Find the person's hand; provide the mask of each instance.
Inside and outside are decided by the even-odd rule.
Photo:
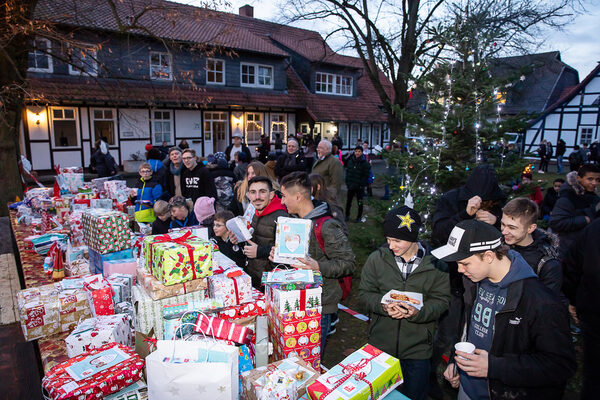
[[[257,257],[257,253],[258,245],[253,242],[250,240],[248,240],[246,245],[244,247],[243,251],[247,258],[255,259]]]
[[[460,369],[466,372],[469,376],[486,378],[488,373],[488,352],[484,350],[479,349],[475,349],[474,354],[463,352],[457,350],[456,355],[460,357],[455,357],[455,361]],[[464,357],[466,360],[459,358]]]
[[[497,217],[495,216],[491,213],[485,210],[479,210],[476,212],[476,216],[475,218],[479,221],[484,222],[488,224],[493,225],[496,223]]]
[[[391,318],[398,319],[402,319],[404,314],[404,313],[400,311],[397,307],[395,303],[391,303],[387,304],[382,304],[382,308],[386,311]]]
[[[319,271],[319,265],[317,261],[309,256],[306,257],[308,258],[299,258],[296,260],[300,263],[292,265],[294,268],[310,270],[317,271]]]
[[[585,218],[588,225],[591,221],[591,219],[587,216],[585,216]]]
[[[569,313],[575,324],[579,324],[579,322],[575,306],[569,304],[568,309]]]
[[[480,196],[473,196],[473,197],[469,199],[466,208],[466,212],[471,216],[472,216],[478,211],[481,206],[482,200]]]
[[[229,236],[229,240],[233,245],[237,245],[239,242],[237,238],[233,232],[230,232],[228,238]]]
[[[453,388],[458,388],[460,384],[460,375],[457,373],[455,373],[455,364],[453,363],[449,363],[446,369],[443,374],[444,378],[448,381]]]

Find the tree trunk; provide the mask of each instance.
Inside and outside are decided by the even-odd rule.
[[[7,203],[15,200],[16,196],[23,197],[22,188],[18,164],[18,141],[19,133],[18,129],[21,117],[21,111],[7,110],[8,111],[0,114],[0,120],[4,120],[0,124],[0,164],[2,167],[2,174],[0,174],[0,186],[2,189],[0,192],[0,216],[4,216],[8,215]]]

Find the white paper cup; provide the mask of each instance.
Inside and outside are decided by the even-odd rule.
[[[473,354],[476,347],[472,343],[468,342],[460,342],[455,344],[455,350],[460,351],[466,353]],[[460,358],[464,360],[465,360],[465,358],[457,355],[456,357]]]

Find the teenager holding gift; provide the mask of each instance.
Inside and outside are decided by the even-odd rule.
[[[327,203],[311,199],[312,186],[307,173],[303,172],[294,172],[284,177],[281,182],[282,202],[287,208],[289,213],[304,219],[309,219],[313,221],[309,243],[309,255],[306,259],[302,258],[298,259],[299,264],[293,266],[300,269],[307,269],[321,272],[323,279],[322,293],[321,344],[321,358],[322,358],[330,325],[338,309],[337,305],[342,296],[342,290],[337,279],[353,274],[356,266],[355,257],[349,241],[340,222],[333,218]],[[270,256],[274,255],[273,249]]]
[[[447,273],[441,271],[446,269],[445,263],[437,261],[430,253],[427,243],[417,240],[422,223],[419,214],[405,205],[387,212],[382,226],[388,243],[369,255],[362,271],[359,293],[362,302],[370,312],[369,343],[381,350],[400,359],[404,380],[401,390],[409,399],[417,400],[426,399],[429,386],[430,360],[433,350],[433,339],[439,318],[448,308],[450,297],[450,287]],[[404,303],[382,304],[382,297],[391,290],[396,290],[419,293],[423,295],[423,304],[420,310]]]
[[[460,386],[458,399],[561,399],[567,382],[576,370],[575,354],[570,333],[567,310],[556,295],[541,282],[521,255],[502,243],[502,234],[493,226],[479,220],[466,220],[457,224],[450,234],[447,244],[432,251],[434,256],[445,261],[456,261],[465,286],[463,323],[461,324],[462,340],[469,342],[476,347],[473,353],[454,351],[443,376],[456,388]]]

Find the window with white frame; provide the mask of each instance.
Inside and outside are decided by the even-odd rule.
[[[172,59],[170,53],[160,52],[150,52],[150,78],[156,80],[172,80]]]
[[[153,144],[160,144],[163,142],[167,142],[167,144],[173,143],[172,138],[172,132],[171,111],[152,111],[153,121]]]
[[[258,87],[264,87],[273,88],[273,67],[264,65],[243,63],[241,65],[241,86]]]
[[[116,121],[116,111],[113,109],[92,109],[93,143],[100,139],[104,139],[109,145],[116,145],[116,137],[115,133]]]
[[[381,126],[378,124],[373,124],[372,127],[372,146],[381,146]]]
[[[390,131],[388,126],[386,125],[388,124],[384,124],[383,127],[383,139],[384,143],[390,141]]]
[[[343,143],[343,147],[349,147],[349,138],[348,134],[349,134],[348,124],[346,123],[340,123],[338,129],[339,129],[338,134]]]
[[[208,84],[218,84],[222,85],[225,84],[225,61],[221,59],[212,59],[210,58],[206,60],[206,80]]]
[[[47,39],[42,38],[38,38],[33,41],[33,50],[29,52],[28,59],[28,71],[37,72],[46,72],[53,73],[53,66],[51,54],[51,42]]]
[[[280,139],[285,142],[287,141],[287,129],[286,114],[271,114],[271,127],[270,125],[271,139],[272,141],[276,140],[278,134]]]
[[[52,108],[51,116],[52,122],[52,132],[53,138],[52,142],[53,148],[75,148],[79,146],[78,117],[77,108]]]
[[[213,133],[216,141],[224,141],[227,127],[227,114],[223,112],[204,112],[204,141],[213,141]]]
[[[366,141],[370,143],[370,125],[366,124],[364,124],[363,123],[362,128],[361,138],[363,142]]]
[[[310,128],[309,124],[305,123],[301,123],[303,124],[300,124],[300,131],[303,135],[305,134],[309,134],[310,132]]]
[[[246,113],[246,143],[259,143],[263,132],[263,113]]]
[[[82,75],[97,76],[98,72],[98,67],[97,52],[95,47],[91,45],[70,45],[68,50],[69,54],[69,75]]]
[[[352,124],[351,126],[350,139],[348,143],[348,147],[350,148],[354,148],[359,138],[360,129],[360,125],[358,124]]]
[[[590,127],[591,128],[581,128],[580,133],[580,143],[581,145],[585,144],[589,145],[592,143],[593,139],[594,129]]]
[[[316,93],[348,96],[352,96],[352,77],[343,75],[332,74],[321,72],[316,72],[316,81],[315,89]]]

